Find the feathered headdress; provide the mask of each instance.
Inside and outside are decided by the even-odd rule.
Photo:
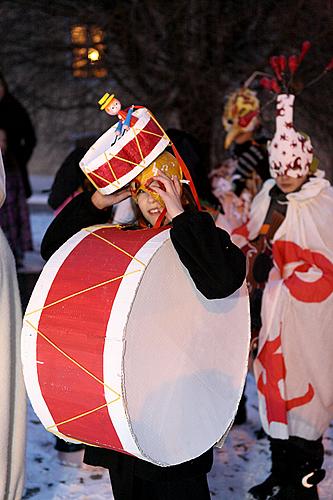
[[[270,57],[270,64],[275,74],[276,78],[263,77],[260,81],[261,85],[268,90],[278,94],[276,110],[276,131],[272,140],[268,145],[269,159],[271,176],[275,177],[283,175],[287,175],[294,178],[301,177],[308,174],[314,158],[313,153],[313,149],[310,138],[300,133],[295,129],[293,116],[295,95],[294,96],[293,85],[294,76],[298,68],[311,46],[310,42],[304,41],[299,55],[291,54],[288,58],[284,55]],[[321,74],[313,80],[303,87],[305,88],[316,82],[329,71],[333,68],[333,58]]]

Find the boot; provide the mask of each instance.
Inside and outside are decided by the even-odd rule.
[[[290,474],[287,483],[281,486],[278,492],[271,498],[275,500],[319,500],[317,484],[325,478],[325,470],[321,469],[324,457],[324,451],[321,438],[316,441],[311,441],[293,436],[289,438],[289,454],[288,459],[290,470]]]
[[[248,492],[248,499],[264,500],[269,499],[280,490],[282,485],[286,482],[286,477],[288,473],[287,458],[288,440],[285,440],[269,438],[270,443],[271,459],[272,466],[271,469],[271,474],[261,483],[251,488]]]
[[[266,500],[270,499],[279,500],[318,500],[317,484],[324,478],[325,472],[321,467],[323,462],[324,452],[321,438],[316,441],[311,441],[296,437],[291,437],[287,440],[270,439],[270,443],[272,459],[272,464],[271,475],[262,483],[253,487],[249,491],[248,499]]]

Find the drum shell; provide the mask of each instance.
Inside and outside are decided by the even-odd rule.
[[[101,193],[105,195],[113,193],[127,184],[138,175],[160,155],[169,144],[169,140],[164,131],[149,111],[145,108],[135,109],[132,116],[135,121],[127,131],[119,138],[116,135],[117,124],[108,129],[91,147],[80,162],[80,167],[91,182]]]
[[[29,396],[37,414],[46,428],[70,441],[79,441],[128,453],[162,466],[176,464],[198,456],[212,446],[229,427],[235,413],[245,379],[248,337],[248,308],[245,288],[227,299],[208,301],[197,291],[186,269],[182,266],[169,238],[169,231],[164,229],[127,231],[104,227],[95,227],[77,234],[54,255],[46,266],[32,296],[25,315],[22,346],[24,371]],[[217,404],[219,388],[226,392],[220,396],[234,402],[224,414],[221,410],[224,404]],[[164,287],[169,299],[156,300],[162,293],[167,268],[168,279]],[[200,377],[204,387],[210,384],[210,390],[202,391],[202,384],[196,384]],[[174,347],[181,337],[183,346],[181,351]],[[236,314],[238,327],[229,327]],[[227,371],[222,364],[233,359]],[[228,328],[219,326],[224,316]],[[189,415],[197,413],[199,418],[188,419]],[[224,330],[230,344],[226,348]],[[192,316],[195,324],[185,320]],[[208,365],[206,359],[216,356]],[[212,355],[219,351],[224,354],[220,356]],[[231,373],[235,382],[230,385]],[[207,340],[202,343],[203,334]]]

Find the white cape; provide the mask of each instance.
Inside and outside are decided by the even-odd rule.
[[[258,389],[260,414],[265,431],[273,438],[287,439],[290,435],[312,440],[318,439],[324,432],[333,416],[333,338],[332,334],[333,312],[333,234],[331,227],[333,216],[333,190],[328,181],[314,176],[297,192],[288,194],[288,210],[284,221],[274,236],[273,243],[274,264],[264,291],[262,307],[262,327],[259,337],[259,351],[254,366]],[[258,234],[270,202],[269,192],[275,181],[269,180],[254,200],[251,210],[251,216],[247,227],[250,241]]]

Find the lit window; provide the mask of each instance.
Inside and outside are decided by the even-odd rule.
[[[96,26],[84,25],[76,25],[71,27],[72,55],[72,72],[74,77],[83,78],[93,77],[102,78],[107,76],[107,70],[104,64],[104,58],[106,47],[104,43],[104,33],[102,29]]]

